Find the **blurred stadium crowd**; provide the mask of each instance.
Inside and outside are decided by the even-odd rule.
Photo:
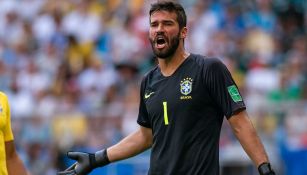
[[[152,1],[139,0],[0,0],[0,89],[8,94],[11,106],[12,121],[16,145],[21,156],[32,175],[51,175],[68,165],[65,156],[67,150],[76,150],[93,151],[112,145],[138,127],[136,120],[138,112],[139,86],[142,76],[156,64],[147,37],[149,23],[148,10]],[[244,1],[226,0],[179,0],[187,9],[189,34],[185,42],[187,50],[192,52],[220,58],[229,68],[243,95],[251,117],[264,143],[279,174],[292,175],[307,175],[307,50],[307,37],[306,33],[307,17],[307,2],[303,0],[248,0]],[[227,166],[245,165],[247,161],[229,127],[226,121],[221,136],[221,164]]]

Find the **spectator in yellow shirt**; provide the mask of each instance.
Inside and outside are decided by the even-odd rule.
[[[10,114],[10,109],[7,96],[4,93],[0,92],[0,174],[3,175],[27,175],[27,171],[17,153],[14,143],[14,139],[11,127]]]

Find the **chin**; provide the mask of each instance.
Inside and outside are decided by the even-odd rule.
[[[155,53],[156,57],[157,57],[161,59],[167,59],[171,57],[171,56],[175,54],[173,53]]]

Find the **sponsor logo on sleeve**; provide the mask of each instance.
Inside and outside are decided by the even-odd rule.
[[[242,98],[239,92],[237,87],[234,85],[232,85],[228,87],[228,93],[229,93],[231,97],[234,102],[238,102],[242,101]]]

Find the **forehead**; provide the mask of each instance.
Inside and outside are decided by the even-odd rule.
[[[161,10],[157,11],[156,11],[151,14],[150,18],[150,22],[163,21],[167,20],[167,21],[171,20],[172,21],[177,21],[177,14],[174,12],[172,12]]]

